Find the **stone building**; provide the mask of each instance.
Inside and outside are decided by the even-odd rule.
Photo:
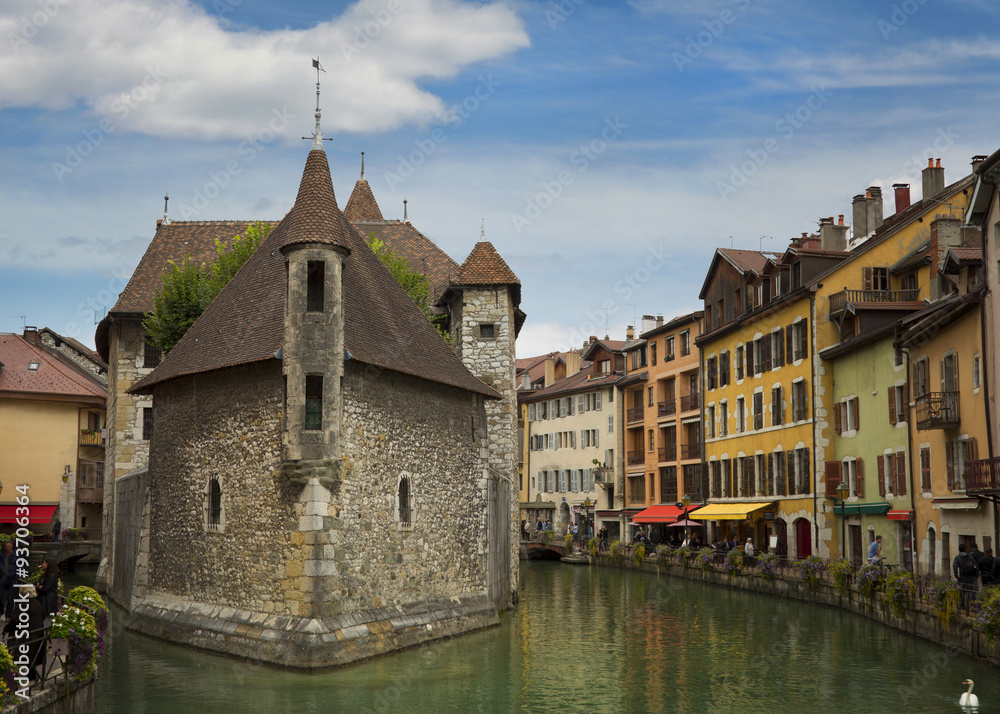
[[[294,207],[167,357],[119,397],[153,401],[148,467],[116,480],[116,512],[110,590],[130,611],[129,626],[145,633],[199,647],[289,667],[313,668],[335,665],[499,622],[497,612],[517,599],[517,502],[513,492],[515,467],[514,339],[524,315],[517,309],[520,283],[489,243],[479,243],[444,292],[440,305],[459,347],[457,357],[366,244],[365,239],[337,207],[325,152],[317,139],[310,152]]]

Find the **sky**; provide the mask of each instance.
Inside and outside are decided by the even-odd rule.
[[[516,344],[519,358],[579,346],[591,335],[618,339],[645,314],[672,317],[700,309],[698,295],[716,247],[783,251],[792,237],[817,230],[819,217],[851,214],[851,198],[871,186],[883,187],[886,216],[893,212],[891,184],[910,183],[913,200],[920,197],[920,170],[929,158],[941,158],[948,184],[968,174],[972,156],[999,148],[1000,6],[987,0],[878,0],[796,3],[762,0],[564,0],[557,2],[182,0],[4,0],[0,16],[0,332],[20,332],[25,324],[46,327],[93,346],[95,325],[114,304],[163,217],[166,192],[171,220],[280,219],[293,204],[314,124],[316,57],[322,62],[322,122],[337,198],[342,208],[360,172],[360,154],[365,151],[365,175],[386,218],[402,218],[405,197],[410,221],[461,264],[484,232],[520,279],[526,321]]]

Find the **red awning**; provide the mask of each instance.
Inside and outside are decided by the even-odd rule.
[[[49,523],[58,507],[55,505],[30,505],[28,514],[30,523]],[[16,524],[17,520],[16,509],[20,507],[16,505],[0,505],[0,524]]]
[[[912,511],[908,510],[890,510],[887,514],[887,520],[900,520],[902,521],[909,520],[911,515]]]
[[[671,523],[679,519],[685,510],[674,505],[658,504],[647,508],[632,516],[632,523]]]

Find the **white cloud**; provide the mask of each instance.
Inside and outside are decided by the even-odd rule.
[[[314,100],[307,88],[312,80],[310,58],[319,55],[327,72],[323,77],[324,131],[386,132],[409,122],[424,123],[441,118],[447,108],[439,97],[418,87],[419,80],[449,78],[474,63],[502,56],[530,44],[521,20],[507,4],[470,4],[452,0],[362,0],[340,15],[303,30],[227,29],[226,23],[185,0],[53,0],[41,4],[27,0],[13,0],[0,8],[0,110],[15,107],[66,110],[82,106],[99,118],[109,118],[129,130],[158,136],[209,139],[244,138],[263,130],[277,109],[296,116],[292,132],[296,135],[312,124]]]

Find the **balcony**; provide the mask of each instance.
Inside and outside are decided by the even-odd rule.
[[[632,451],[628,451],[626,456],[628,465],[644,464],[644,456],[645,452],[642,450],[636,450]]]
[[[966,462],[965,480],[966,484],[965,490],[967,495],[1000,494],[1000,456],[995,458]]]
[[[661,417],[671,416],[676,414],[676,400],[672,399],[658,402],[658,416]]]
[[[674,462],[677,458],[677,453],[676,446],[671,446],[667,447],[658,447],[658,462]]]
[[[696,392],[691,394],[683,396],[681,399],[681,412],[696,410],[700,409],[700,393]]]
[[[681,455],[682,459],[693,459],[701,457],[701,442],[694,442],[690,443],[684,444],[681,447]]]
[[[851,307],[860,305],[877,308],[879,304],[917,302],[919,298],[919,289],[912,289],[891,291],[887,290],[850,290],[846,289],[830,296],[830,316],[834,318],[839,317]]]
[[[925,430],[950,428],[960,425],[959,404],[959,392],[933,392],[917,397],[916,402],[916,415],[917,429],[921,431]]]
[[[639,422],[643,421],[644,411],[644,407],[640,405],[629,409],[626,412],[626,417],[627,423]]]
[[[105,441],[100,431],[85,430],[81,430],[79,445],[96,446],[105,446]]]
[[[84,504],[102,504],[104,499],[103,494],[103,485],[95,487],[79,485],[77,489],[77,502]]]

